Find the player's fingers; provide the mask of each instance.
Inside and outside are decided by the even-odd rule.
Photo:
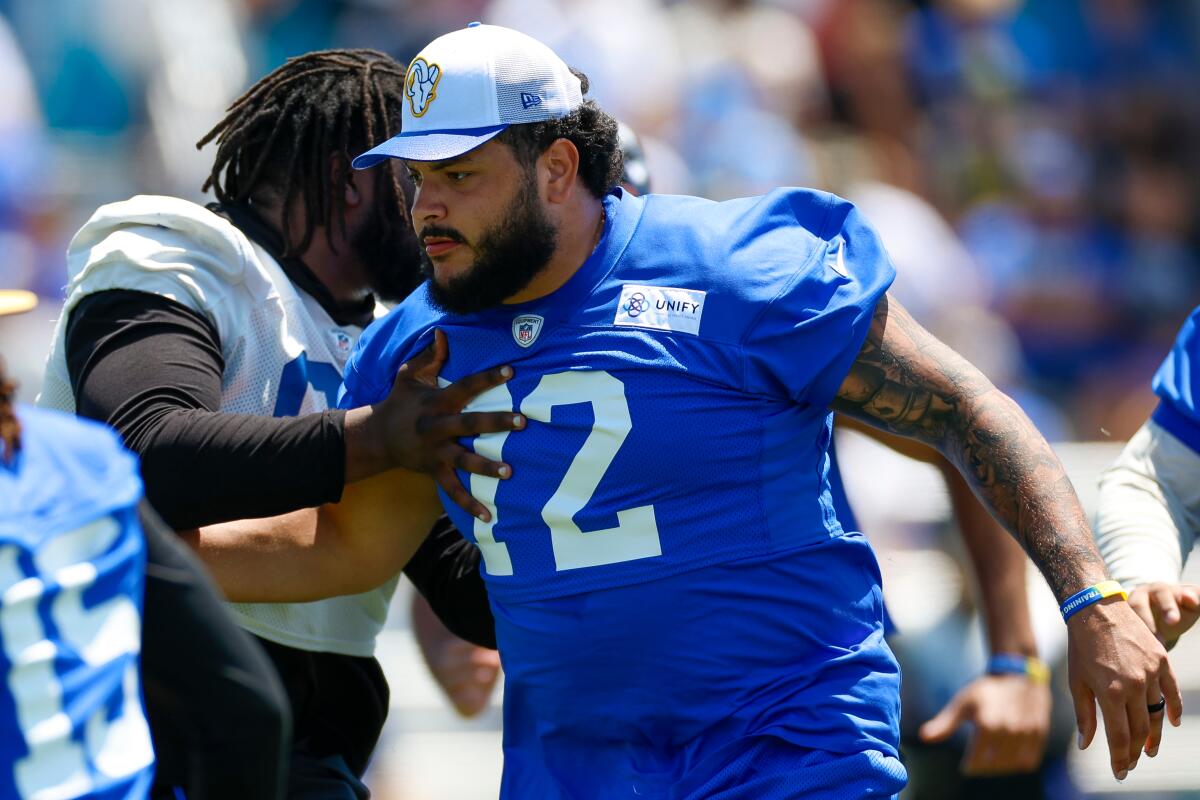
[[[460,410],[481,394],[508,381],[513,375],[513,370],[511,366],[504,365],[463,377],[444,389],[441,398],[447,409]]]
[[[1161,693],[1166,704],[1165,709],[1167,718],[1173,726],[1177,727],[1182,723],[1183,709],[1181,691],[1169,659],[1164,658],[1159,672],[1157,676]]]
[[[1077,722],[1078,734],[1077,744],[1080,750],[1086,749],[1091,743],[1096,731],[1096,702],[1094,694],[1083,684],[1072,682],[1071,689],[1072,698]]]
[[[1176,597],[1177,602],[1182,610],[1194,611],[1200,608],[1200,588],[1193,585],[1182,585],[1178,587],[1178,593]]]
[[[454,470],[449,468],[443,468],[434,471],[434,478],[442,489],[452,501],[474,517],[484,522],[491,522],[491,512],[470,494],[463,485]]]
[[[418,380],[431,386],[437,386],[437,378],[448,356],[448,343],[444,333],[437,328],[434,332],[434,339],[432,343],[401,365],[397,373],[396,382],[403,380]]]
[[[455,453],[447,459],[451,461],[457,469],[470,473],[501,479],[506,479],[511,476],[511,468],[508,464],[501,462],[495,462],[465,448],[455,446]]]
[[[1149,735],[1144,743],[1143,750],[1147,756],[1153,757],[1157,755],[1161,741],[1163,724],[1165,719],[1165,707],[1154,711],[1148,711],[1150,727]],[[1156,707],[1159,702],[1165,702],[1157,680],[1151,680],[1148,686],[1146,700],[1148,708]]]
[[[973,708],[971,704],[963,699],[962,695],[956,695],[939,713],[922,725],[919,730],[919,738],[925,743],[938,743],[946,740],[969,718]]]
[[[1132,698],[1127,705],[1127,713],[1130,729],[1130,745],[1128,769],[1132,771],[1137,765],[1155,727],[1154,719],[1148,709],[1148,699],[1149,686],[1146,693]],[[1162,715],[1153,715],[1158,721],[1157,727],[1161,735]],[[1156,701],[1158,697],[1157,684],[1155,681],[1154,695]]]
[[[1158,584],[1150,592],[1152,609],[1155,613],[1156,619],[1167,625],[1176,625],[1180,619],[1180,614],[1176,601],[1175,593],[1172,586],[1164,584]]]
[[[1129,765],[1135,760],[1131,754],[1132,740],[1130,728],[1132,712],[1126,702],[1125,693],[1120,684],[1114,683],[1098,699],[1109,749],[1110,765],[1114,776],[1119,780],[1124,780],[1128,773]],[[1148,723],[1141,726],[1148,733]],[[1142,715],[1147,715],[1143,704]],[[1142,693],[1138,691],[1139,705]]]
[[[1015,771],[1017,760],[1018,740],[1015,736],[996,731],[988,731],[978,726],[964,761],[963,772],[969,775],[996,775],[1009,773]]]
[[[474,412],[448,414],[428,419],[421,431],[429,436],[441,440],[451,440],[488,433],[506,432],[525,428],[526,416],[508,411]]]
[[[1018,752],[1015,773],[1026,773],[1035,771],[1041,763],[1044,746],[1042,738],[1035,735],[1028,741],[1022,744]]]

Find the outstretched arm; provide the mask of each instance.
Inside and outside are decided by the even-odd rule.
[[[401,571],[427,536],[442,512],[432,481],[426,476],[400,470],[394,470],[346,486],[341,502],[274,517],[219,524],[181,533],[203,560],[227,598],[236,602],[303,602],[365,591],[380,585]]]
[[[878,303],[866,342],[835,398],[833,409],[890,432],[923,441],[938,450],[958,468],[978,498],[1031,556],[1060,602],[1081,589],[1107,579],[1107,575],[1080,504],[1057,456],[1016,404],[994,387],[978,370],[922,328],[894,299],[885,297]],[[1098,699],[1105,719],[1113,773],[1120,779],[1137,763],[1143,745],[1156,752],[1163,717],[1149,714],[1146,706],[1165,696],[1172,723],[1179,724],[1183,705],[1165,651],[1126,604],[1110,600],[1084,608],[1069,621],[1071,684],[1083,746],[1095,733],[1095,703]]]

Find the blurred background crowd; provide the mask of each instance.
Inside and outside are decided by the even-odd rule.
[[[0,285],[30,288],[45,298],[41,311],[0,324],[0,348],[32,401],[65,278],[63,252],[73,232],[103,203],[145,192],[197,198],[213,154],[193,147],[243,88],[290,56],[328,47],[374,47],[406,62],[432,37],[476,19],[520,29],[543,40],[591,78],[592,95],[641,134],[654,190],[723,198],[759,193],[779,185],[806,185],[834,191],[857,202],[879,228],[900,272],[895,292],[920,320],[978,364],[1025,407],[1052,441],[1126,440],[1154,406],[1148,381],[1187,313],[1200,301],[1200,170],[1200,3],[1187,0],[416,0],[0,0]]]

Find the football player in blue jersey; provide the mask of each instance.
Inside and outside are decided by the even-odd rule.
[[[1200,387],[1200,306],[1189,315],[1151,384],[1160,401],[1156,410],[1130,440],[1115,463],[1102,475],[1095,533],[1100,550],[1114,576],[1131,589],[1130,604],[1169,649],[1200,617],[1200,587],[1181,583],[1182,569],[1195,543],[1200,524]]]
[[[230,797],[281,798],[290,725],[286,697],[269,662],[232,621],[202,567],[145,502],[136,459],[109,428],[56,411],[16,405],[0,359],[0,676],[0,797],[18,800],[142,800],[149,796],[156,761],[142,696],[152,697],[172,715],[190,752],[190,770],[171,797],[205,800]],[[0,291],[0,315],[33,308],[37,298],[26,291]],[[160,634],[145,642],[146,626],[157,626]]]
[[[385,398],[402,362],[432,342],[451,347],[441,378],[450,381],[490,365],[513,364],[512,380],[479,396],[471,409],[512,411],[524,429],[474,437],[475,453],[512,465],[511,478],[469,475],[469,489],[487,508],[474,519],[442,497],[455,523],[480,547],[505,673],[503,797],[836,798],[895,795],[906,781],[897,751],[898,669],[883,639],[878,566],[860,533],[843,529],[834,511],[827,478],[831,409],[933,446],[958,466],[977,494],[1031,554],[1069,615],[1071,685],[1084,746],[1095,734],[1097,701],[1104,716],[1114,775],[1123,779],[1163,720],[1150,709],[1163,696],[1172,722],[1182,715],[1179,691],[1164,650],[1111,585],[1073,490],[1052,450],[1016,406],[970,365],[924,331],[887,293],[894,272],[873,230],[852,205],[828,194],[793,189],[726,203],[609,191],[619,176],[616,123],[584,95],[587,83],[542,44],[508,29],[475,24],[428,44],[409,68],[401,134],[355,160],[364,169],[392,157],[402,160],[416,186],[411,217],[424,247],[429,281],[362,337],[345,370],[341,406],[363,406]],[[419,541],[433,515],[426,480],[399,472],[348,485],[342,500],[265,537],[199,537],[209,563],[267,599],[322,596],[321,558],[340,558],[364,584],[383,580]],[[279,563],[285,552],[298,569],[256,574],[251,564]]]
[[[142,705],[138,660],[145,550],[136,511],[142,493],[135,460],[108,429],[54,412],[13,406],[14,385],[0,372],[0,677],[0,796],[23,800],[43,797],[136,800],[146,797],[153,771],[153,751]]]

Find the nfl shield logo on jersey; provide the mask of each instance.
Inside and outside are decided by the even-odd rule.
[[[522,347],[529,347],[536,341],[544,322],[544,318],[537,315],[522,315],[514,318],[512,325],[513,336],[518,345]]]

